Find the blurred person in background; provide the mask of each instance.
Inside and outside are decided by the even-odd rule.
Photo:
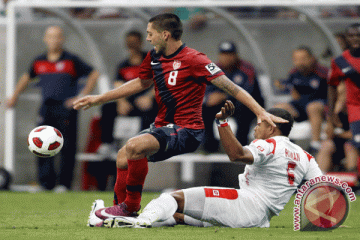
[[[63,48],[65,40],[63,29],[58,26],[51,26],[46,29],[44,37],[44,42],[46,46],[46,52],[35,58],[31,65],[29,72],[22,75],[16,86],[15,91],[12,96],[7,102],[7,107],[11,108],[15,106],[21,93],[25,90],[31,81],[35,79],[39,80],[37,84],[41,89],[42,95],[42,103],[40,108],[38,125],[50,125],[60,130],[64,137],[64,145],[61,154],[60,170],[58,176],[55,171],[53,158],[38,158],[38,176],[41,186],[45,189],[49,190],[53,189],[57,192],[63,192],[70,189],[73,177],[77,142],[77,112],[72,107],[73,102],[80,96],[89,94],[95,86],[99,75],[98,71],[94,69],[78,57]],[[78,88],[78,79],[87,76],[87,83],[79,93]]]
[[[213,125],[216,113],[221,109],[226,100],[230,100],[234,102],[236,110],[237,110],[233,116],[235,119],[238,126],[236,136],[240,143],[244,145],[248,144],[248,135],[251,122],[257,117],[247,107],[213,85],[208,85],[205,94],[205,100],[203,106],[203,119],[205,126],[205,131],[204,150],[207,152],[213,152],[218,151],[219,145],[219,140],[214,139]],[[228,78],[237,85],[241,87],[254,97],[254,99],[262,106],[264,105],[264,100],[262,96],[254,67],[249,63],[240,58],[235,44],[230,41],[224,41],[219,44],[218,64]]]
[[[329,90],[328,99],[329,110],[327,122],[335,127],[341,127],[342,125],[336,110],[335,105],[336,101],[339,97],[337,90],[338,85],[344,82],[346,90],[346,104],[348,115],[348,119],[352,136],[352,144],[358,151],[360,148],[360,23],[355,23],[348,26],[345,32],[346,38],[350,45],[349,49],[344,51],[341,55],[333,59],[331,63],[331,70],[328,79],[328,92]]]
[[[335,128],[331,121],[327,121],[325,131],[328,138],[322,141],[321,147],[316,157],[318,163],[320,168],[324,174],[332,170],[336,170],[335,168],[336,166],[338,171],[344,170],[348,172],[356,172],[358,158],[359,158],[357,150],[355,146],[351,143],[352,135],[349,127],[348,116],[346,109],[344,105],[346,97],[346,93],[345,84],[340,83],[337,88],[338,99],[335,105],[334,113],[338,115],[342,125],[341,128]]]
[[[102,106],[102,115],[100,123],[101,127],[101,139],[102,143],[97,152],[104,158],[110,158],[111,153],[115,152],[115,146],[113,146],[114,139],[113,134],[115,117],[120,116],[137,116],[141,117],[141,130],[148,128],[155,119],[157,111],[157,107],[155,101],[154,87],[148,89],[127,98],[121,98],[114,102],[107,103]],[[147,53],[142,50],[143,38],[140,32],[134,30],[127,33],[125,39],[126,48],[129,54],[128,58],[121,62],[118,66],[116,72],[116,77],[113,85],[115,89],[128,81],[138,77],[140,66]]]
[[[320,149],[321,143],[320,135],[321,131],[321,126],[324,119],[324,112],[327,100],[327,85],[326,80],[328,72],[328,69],[318,63],[310,48],[306,46],[301,46],[293,51],[292,58],[294,68],[290,72],[288,79],[282,82],[277,82],[276,84],[278,88],[286,88],[290,89],[292,101],[285,103],[279,103],[274,107],[285,109],[290,112],[296,121],[300,122],[308,119],[310,123],[312,132],[310,145],[308,150],[311,154],[315,154]]]

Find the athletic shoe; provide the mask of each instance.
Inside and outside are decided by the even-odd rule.
[[[95,215],[99,218],[103,219],[104,220],[108,218],[113,218],[123,216],[131,217],[138,216],[136,212],[130,212],[125,209],[127,209],[127,205],[123,202],[124,203],[121,203],[112,207],[104,208],[100,209],[95,211]],[[138,211],[140,210],[141,206],[140,206]]]
[[[150,221],[144,219],[132,217],[117,217],[115,218],[109,218],[105,220],[104,221],[104,226],[108,228],[151,228],[152,226]]]
[[[87,226],[92,227],[102,227],[103,225],[103,220],[99,218],[95,215],[95,212],[100,209],[105,208],[103,200],[97,199],[99,200],[95,200],[92,206],[89,217],[87,224]]]

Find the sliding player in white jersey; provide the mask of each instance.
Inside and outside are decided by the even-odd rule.
[[[163,225],[176,222],[199,226],[207,226],[216,225],[237,228],[262,227],[269,227],[271,218],[282,210],[303,179],[309,179],[323,175],[314,158],[300,147],[289,140],[288,136],[293,124],[293,117],[285,110],[276,108],[270,109],[269,113],[287,120],[288,123],[276,123],[276,128],[265,122],[260,122],[255,129],[254,135],[256,139],[249,145],[243,147],[236,138],[227,122],[226,118],[232,115],[235,109],[231,102],[227,101],[221,111],[216,116],[221,142],[231,161],[246,163],[245,172],[239,176],[240,189],[236,189],[212,187],[198,187],[185,189],[169,194],[163,194],[158,198],[151,201],[137,218],[127,217],[110,218],[104,221],[105,227],[146,227]],[[158,223],[165,221],[165,224]]]

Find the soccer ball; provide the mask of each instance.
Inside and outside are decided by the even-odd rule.
[[[43,125],[33,129],[28,136],[28,147],[30,151],[34,154],[39,157],[51,157],[55,155],[60,151],[63,146],[64,139],[62,133],[57,129],[51,126]]]

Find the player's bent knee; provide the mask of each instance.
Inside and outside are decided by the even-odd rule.
[[[155,153],[160,149],[160,145],[158,141],[155,137],[150,134],[142,134],[144,135],[137,136],[132,138],[128,140],[125,147],[126,147],[126,155],[128,159],[135,159],[142,158]]]
[[[182,213],[183,213],[184,209],[185,199],[184,194],[185,193],[181,190],[174,192],[170,194],[176,201],[178,205],[178,207],[177,212]]]
[[[127,168],[127,163],[126,150],[125,146],[123,147],[119,150],[117,155],[116,164],[117,168],[123,169]]]

